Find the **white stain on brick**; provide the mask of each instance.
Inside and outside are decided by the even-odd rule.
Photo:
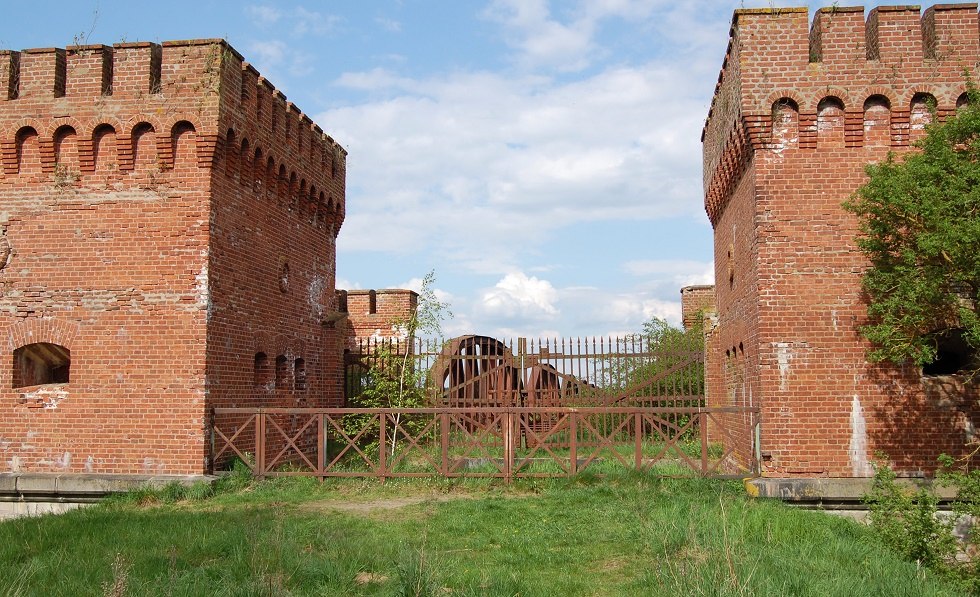
[[[38,465],[53,467],[63,470],[67,470],[70,468],[71,460],[71,454],[67,451],[55,458],[45,459],[38,460]]]
[[[326,282],[322,276],[314,276],[311,281],[308,288],[308,299],[314,318],[318,320],[322,319],[324,315],[323,294],[326,287]]]
[[[212,304],[211,304],[209,290],[209,273],[206,252],[203,253],[204,261],[202,268],[195,278],[196,280],[195,308],[206,311],[210,320]]]
[[[780,390],[785,392],[788,388],[788,377],[790,373],[790,363],[793,357],[792,343],[778,342],[773,344],[776,350],[776,357],[780,378]]]
[[[867,431],[865,418],[859,397],[855,394],[852,401],[851,416],[851,435],[849,449],[849,456],[853,477],[871,477],[873,472],[867,456]]]
[[[26,401],[40,404],[44,409],[56,409],[61,402],[68,397],[68,391],[64,384],[51,384],[38,387],[37,388],[23,393],[22,398]]]

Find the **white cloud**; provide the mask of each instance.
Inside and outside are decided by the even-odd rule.
[[[526,275],[522,272],[514,272],[506,275],[492,288],[483,291],[480,298],[479,311],[484,315],[512,321],[525,321],[530,319],[551,318],[559,313],[554,304],[557,298],[557,292],[549,281]]]
[[[289,86],[283,72],[289,73],[292,77],[303,77],[313,72],[314,57],[302,50],[297,49],[279,40],[265,40],[251,42],[247,48],[247,53],[256,69],[269,80],[275,82],[277,87],[280,91],[287,92]]]
[[[589,55],[594,49],[592,40],[594,29],[592,19],[582,19],[566,24],[552,18],[546,0],[493,0],[484,12],[484,17],[503,24],[506,41],[518,51],[518,61],[530,68],[543,67],[553,67],[563,71],[577,71],[589,65]]]
[[[680,297],[675,288],[671,294],[676,300],[665,300],[653,293],[641,289],[623,290],[577,286],[555,287],[550,281],[527,275],[522,272],[513,272],[500,279],[496,285],[481,291],[474,301],[468,302],[465,297],[455,297],[454,310],[459,316],[443,326],[447,335],[474,333],[504,339],[516,337],[536,338],[575,335],[624,336],[641,331],[643,323],[655,317],[665,320],[674,325],[680,325],[681,313]]]
[[[623,263],[623,270],[629,274],[638,277],[649,278],[668,279],[675,283],[678,288],[689,285],[714,284],[714,263],[688,260],[636,260]]]
[[[421,80],[380,69],[345,74],[336,83],[341,86],[388,96],[374,101],[333,109],[315,116],[349,149],[348,182],[349,208],[341,243],[344,250],[394,250],[423,243],[473,270],[501,274],[515,269],[516,246],[524,250],[544,244],[554,231],[571,224],[609,220],[647,220],[680,215],[702,216],[699,138],[703,114],[689,107],[700,92],[696,65],[650,64],[633,67],[620,67],[562,85],[545,78],[477,72],[457,72]]]
[[[361,289],[361,285],[357,282],[352,281],[347,279],[338,277],[335,282],[335,287],[340,290],[350,290]]]
[[[259,41],[251,43],[249,47],[249,54],[253,59],[255,64],[274,66],[283,62],[287,52],[287,47],[284,42],[274,41]]]
[[[378,17],[374,20],[381,28],[389,32],[396,33],[401,32],[402,26],[400,22],[396,20],[384,17]]]
[[[309,10],[303,7],[297,7],[290,12],[293,19],[293,33],[298,36],[310,34],[321,36],[333,33],[342,21],[341,17]]]
[[[278,22],[282,16],[282,12],[277,8],[265,5],[248,5],[245,9],[247,15],[254,23],[260,26],[269,26]]]

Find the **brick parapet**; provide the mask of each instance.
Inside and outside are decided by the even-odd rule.
[[[338,233],[346,214],[345,198],[346,151],[260,74],[236,52],[226,50],[222,55],[221,85],[222,89],[221,137],[222,149],[241,183],[280,189],[279,193],[288,196],[290,208],[320,213],[334,233]]]
[[[414,313],[418,305],[418,292],[406,289],[390,289],[368,290],[359,289],[355,290],[338,291],[344,298],[348,315],[348,346],[354,348],[359,342],[381,338],[401,338],[404,334],[404,325]]]
[[[715,308],[715,289],[714,285],[693,285],[681,288],[682,323],[685,329],[689,329],[693,325],[700,322],[706,314],[714,312]]]
[[[908,132],[912,100],[923,93],[935,98],[940,118],[954,111],[966,88],[963,72],[973,72],[980,52],[980,24],[975,3],[933,5],[920,16],[918,6],[877,7],[865,19],[863,7],[831,7],[818,10],[809,28],[807,9],[743,9],[734,12],[728,47],[703,133],[705,206],[711,222],[717,223],[727,197],[754,151],[780,148],[779,140],[773,137],[773,115],[779,102],[789,99],[797,106],[798,140],[800,149],[816,149],[819,102],[831,96],[844,106],[844,134],[848,147],[862,147],[866,142],[863,133],[865,102],[878,94],[888,99],[891,118],[890,146],[905,149],[915,140]]]

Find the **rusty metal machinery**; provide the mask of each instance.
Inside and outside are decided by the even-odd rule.
[[[521,375],[513,354],[501,341],[486,336],[468,335],[452,339],[443,348],[430,370],[428,383],[438,405],[454,407],[521,406]]]

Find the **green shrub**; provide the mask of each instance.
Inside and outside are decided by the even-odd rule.
[[[940,499],[933,486],[923,485],[912,487],[900,484],[894,471],[886,465],[877,466],[871,492],[863,499],[869,507],[869,523],[882,542],[905,558],[929,569],[956,582],[968,593],[980,596],[980,563],[957,555],[976,553],[980,534],[974,522],[965,537],[958,538],[955,532],[956,524],[963,516],[971,516],[975,522],[980,520],[980,473],[966,469],[953,469],[954,460],[944,454],[939,460],[941,467],[936,480],[937,485],[950,487],[956,490],[956,496],[951,503],[952,513],[940,513]]]

